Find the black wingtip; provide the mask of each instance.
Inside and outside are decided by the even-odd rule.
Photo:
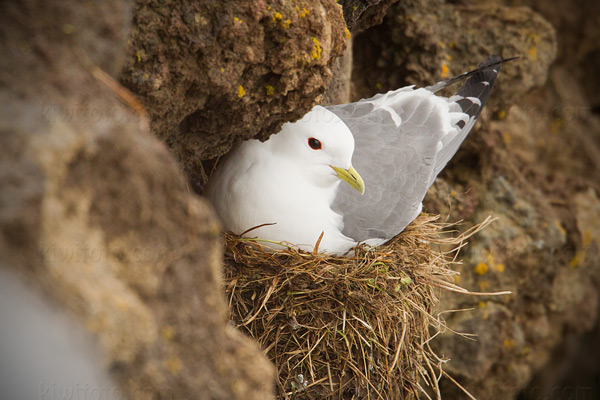
[[[441,81],[434,85],[428,87],[428,89],[434,92],[437,92],[457,82],[470,77],[480,72],[485,69],[499,65],[520,58],[519,56],[507,58],[503,58],[500,56],[492,54],[479,64],[477,68],[475,69],[456,76],[444,81]]]
[[[517,59],[518,57],[503,58],[497,55],[490,55],[474,70],[467,73],[463,78],[469,77],[466,83],[457,91],[455,95],[463,98],[456,101],[464,112],[471,117],[477,118],[485,105],[490,95],[496,79],[503,63]],[[475,101],[472,99],[478,99]]]
[[[474,70],[467,73],[474,73],[478,71],[479,69],[484,68],[491,67],[496,65],[500,65],[507,62],[515,60],[520,58],[520,56],[516,56],[507,58],[503,58],[500,56],[492,54],[493,55],[488,56],[483,62],[479,64],[477,69]]]

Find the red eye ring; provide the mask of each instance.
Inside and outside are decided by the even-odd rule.
[[[322,148],[322,146],[321,142],[317,139],[313,137],[312,137],[308,139],[308,146],[314,150],[318,150]]]

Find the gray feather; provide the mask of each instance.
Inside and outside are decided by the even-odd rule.
[[[352,162],[365,181],[366,191],[362,196],[347,185],[340,185],[336,198],[332,206],[335,211],[343,215],[345,235],[359,241],[375,238],[390,239],[402,231],[421,211],[423,198],[438,174],[456,152],[474,124],[488,98],[503,60],[497,56],[489,56],[478,69],[424,89],[406,87],[354,103],[326,107],[345,122],[355,137],[355,149]],[[468,81],[449,99],[433,94],[438,90],[469,76]]]

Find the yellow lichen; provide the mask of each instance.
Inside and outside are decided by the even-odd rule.
[[[479,301],[478,303],[478,307],[481,308],[485,308],[487,304],[485,301]]]
[[[141,50],[137,50],[136,55],[135,53],[137,61],[137,62],[141,62]]]
[[[504,110],[499,110],[497,114],[497,118],[500,120],[505,119],[507,116],[507,112]]]
[[[282,20],[283,17],[281,13],[279,12],[275,12],[273,15],[273,21]]]
[[[528,39],[533,42],[533,43],[537,45],[540,41],[540,36],[534,33],[531,33],[528,35]]]
[[[273,86],[269,85],[265,86],[267,96],[269,96],[273,95],[275,90]]]
[[[444,80],[445,79],[450,77],[449,69],[447,65],[446,64],[442,64],[441,67],[441,76]]]
[[[63,33],[68,34],[73,34],[75,31],[75,26],[71,24],[64,24],[62,27],[62,29]]]
[[[554,222],[554,224],[556,228],[561,234],[562,236],[566,236],[567,234],[566,230],[565,229],[562,225],[561,221],[559,219],[555,219]]]
[[[448,48],[449,46],[452,50],[453,49],[456,47],[456,44],[453,42],[449,42],[448,44]]]
[[[311,52],[311,57],[315,60],[320,60],[322,51],[319,40],[315,37],[311,35],[311,39],[314,44],[313,50]]]
[[[291,24],[291,20],[290,19],[286,19],[286,20],[280,22],[281,26],[285,29],[289,28],[290,24]]]
[[[537,47],[535,46],[533,46],[528,49],[528,57],[530,60],[535,62],[537,59]]]
[[[175,334],[174,328],[171,326],[166,326],[161,329],[161,334],[165,340],[170,341],[174,338]]]
[[[240,18],[236,17],[234,17],[234,22],[239,23],[237,24],[242,24],[243,22]]]
[[[555,118],[550,122],[550,131],[551,133],[555,133],[557,132],[563,127],[564,123],[563,119],[559,117]]]
[[[572,268],[576,268],[578,267],[584,262],[586,254],[585,250],[581,249],[579,249],[578,251],[577,249],[575,256],[570,260],[569,265]]]
[[[495,266],[496,264],[494,257],[491,251],[488,251],[487,254],[487,260],[489,265],[491,266]]]
[[[509,146],[512,142],[512,137],[509,132],[502,132],[502,137],[505,144],[505,145]]]
[[[504,347],[508,348],[509,349],[513,349],[515,345],[514,340],[506,338],[503,342]]]
[[[504,272],[505,270],[505,265],[501,263],[496,265],[496,270],[500,273]]]
[[[301,18],[303,18],[309,15],[310,13],[310,11],[306,8],[302,8],[300,11],[300,9],[297,5],[296,9],[298,10],[298,16]]]
[[[126,311],[129,309],[129,305],[130,303],[121,298],[122,299],[118,299],[116,303],[117,307],[122,311]]]
[[[171,373],[171,374],[176,375],[180,372],[182,368],[182,363],[181,361],[178,357],[174,356],[164,361],[164,365],[165,369]]]
[[[459,198],[458,197],[458,193],[454,190],[453,189],[450,193],[450,196],[454,198],[455,199]]]
[[[488,281],[481,281],[479,284],[480,290],[484,292],[489,290],[490,286],[490,282]]]
[[[482,262],[478,264],[477,265],[474,269],[474,272],[479,275],[483,275],[487,272],[489,268],[487,264]]]
[[[238,88],[238,98],[242,99],[241,98],[246,94],[246,92],[242,85],[239,85]]]

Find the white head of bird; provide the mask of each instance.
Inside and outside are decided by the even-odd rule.
[[[317,106],[300,120],[294,123],[286,123],[278,134],[271,136],[268,141],[274,153],[291,161],[301,167],[304,178],[313,185],[323,188],[337,186],[341,180],[360,192],[364,194],[364,183],[358,172],[351,166],[351,161],[354,150],[354,139],[351,132],[343,121],[330,111],[322,107]]]
[[[329,110],[317,106],[298,122],[284,124],[281,131],[264,142],[253,140],[246,141],[234,150],[212,177],[206,192],[226,228],[238,234],[257,226],[248,235],[279,242],[286,241],[311,252],[320,235],[324,233],[320,248],[332,252],[339,248],[348,249],[355,243],[340,232],[343,226],[342,216],[330,209],[339,185],[347,183],[359,192],[364,193],[364,182],[351,164],[354,148],[354,139],[352,133],[343,121]]]

